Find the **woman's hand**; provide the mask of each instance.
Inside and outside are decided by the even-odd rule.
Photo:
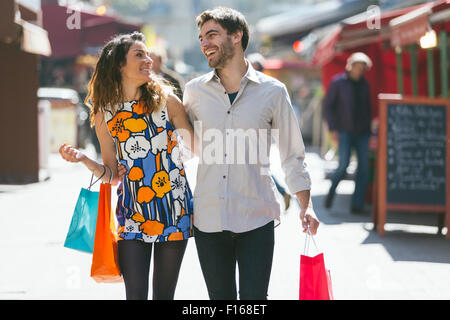
[[[59,148],[59,152],[62,158],[70,162],[80,162],[86,159],[86,155],[77,149],[71,146],[71,145],[64,144]]]
[[[123,178],[127,172],[127,168],[123,164],[119,164],[117,168],[118,172],[118,178],[120,182],[121,180],[122,182]]]

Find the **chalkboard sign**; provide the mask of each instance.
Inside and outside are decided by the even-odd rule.
[[[380,95],[379,126],[377,162],[374,201],[374,226],[378,228],[379,234],[384,235],[384,225],[386,218],[386,211],[391,210],[421,211],[447,213],[447,236],[450,236],[450,172],[450,101],[441,99],[415,98],[403,98],[397,95]]]
[[[388,103],[387,108],[387,203],[402,203],[436,205],[445,205],[446,167],[446,110],[445,105],[429,106],[405,104],[401,103]]]

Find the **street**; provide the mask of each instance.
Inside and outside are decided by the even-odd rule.
[[[372,229],[371,214],[350,214],[349,206],[354,182],[346,180],[339,185],[334,205],[330,210],[324,209],[322,203],[331,182],[324,179],[324,162],[314,150],[308,150],[306,160],[312,179],[312,200],[321,224],[315,240],[320,250],[324,252],[326,265],[331,272],[335,300],[381,299],[450,299],[450,241],[437,234],[437,216],[433,214],[397,213],[387,214],[386,237],[381,237]],[[80,188],[87,187],[90,177],[89,171],[80,164],[67,163],[56,154],[51,154],[49,161],[50,180],[26,185],[0,185],[0,224],[2,228],[0,247],[0,299],[125,299],[124,284],[99,284],[90,278],[91,255],[65,248],[63,245]],[[289,210],[281,213],[281,223],[275,230],[275,250],[268,298],[272,300],[298,300],[299,274],[299,259],[304,247],[305,236],[300,229],[298,202],[292,198]],[[208,296],[198,260],[194,240],[190,238],[180,273],[175,300],[206,300]],[[195,159],[185,165],[192,191],[195,187]],[[283,181],[283,174],[277,155],[274,151],[271,156],[273,173]],[[309,252],[314,253],[312,243]],[[113,209],[117,199],[113,198]]]

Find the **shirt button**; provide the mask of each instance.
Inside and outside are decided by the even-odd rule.
[[[227,111],[227,114],[230,114],[230,111]]]
[[[226,179],[226,176],[223,176],[223,179]]]

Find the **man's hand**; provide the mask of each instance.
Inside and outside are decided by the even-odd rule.
[[[320,223],[315,214],[314,210],[311,208],[305,208],[307,209],[302,209],[300,212],[300,219],[302,223],[303,231],[304,232],[305,232],[309,229],[311,234],[314,235],[316,234]]]
[[[296,195],[299,201],[301,210],[300,213],[300,218],[303,228],[303,232],[305,232],[309,229],[311,234],[314,235],[316,234],[320,223],[314,211],[310,197],[310,190],[303,190],[305,191],[300,191],[296,193]]]

